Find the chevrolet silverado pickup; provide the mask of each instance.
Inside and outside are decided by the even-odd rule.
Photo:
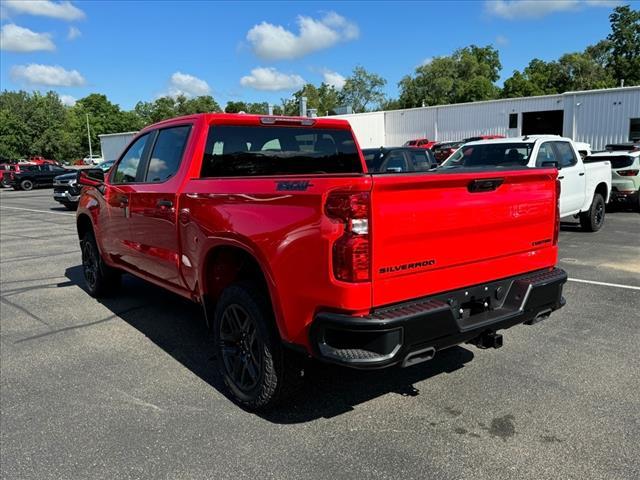
[[[585,164],[579,149],[585,147],[588,155],[588,144],[581,144],[579,148],[571,139],[552,135],[532,135],[522,137],[508,138],[471,142],[462,146],[441,165],[443,169],[448,170],[463,167],[484,168],[488,167],[503,168],[511,168],[515,166],[524,166],[534,168],[546,165],[557,167],[561,184],[560,207],[561,218],[572,216],[579,218],[582,229],[592,232],[598,231],[605,223],[605,204],[609,202],[611,191],[611,163],[605,158]]]
[[[114,291],[122,272],[128,272],[202,305],[206,322],[212,330],[218,368],[233,399],[251,410],[271,406],[301,380],[301,364],[309,357],[359,369],[414,365],[431,359],[439,351],[465,342],[493,349],[503,345],[500,331],[522,323],[535,324],[563,305],[562,289],[567,274],[555,267],[557,258],[559,184],[556,168],[462,169],[448,172],[420,171],[370,173],[348,123],[344,120],[233,114],[201,114],[163,121],[139,131],[108,173],[92,170],[78,175],[82,190],[76,219],[87,291],[96,298]]]

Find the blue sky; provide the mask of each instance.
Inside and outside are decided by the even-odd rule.
[[[139,100],[152,100],[161,94],[212,94],[222,106],[229,100],[281,102],[304,82],[318,84],[324,79],[338,86],[357,64],[386,78],[388,96],[397,97],[397,82],[422,62],[470,44],[493,44],[499,51],[503,66],[502,81],[535,57],[552,60],[567,52],[578,51],[609,34],[608,16],[616,2],[605,0],[492,1],[442,2],[294,2],[118,1],[34,2],[2,0],[1,89],[55,90],[69,102],[93,92],[103,93],[127,110]]]

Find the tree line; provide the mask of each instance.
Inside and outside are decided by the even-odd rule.
[[[521,71],[515,70],[501,87],[497,85],[502,67],[498,51],[491,45],[483,46],[471,45],[454,51],[451,55],[436,57],[401,79],[398,85],[398,98],[385,98],[386,79],[357,65],[340,90],[323,82],[319,86],[309,83],[273,107],[273,114],[298,115],[300,97],[307,97],[307,108],[316,109],[319,115],[333,114],[339,106],[351,106],[355,113],[381,109],[385,110],[549,94],[629,85],[640,85],[640,11],[626,6],[615,7],[610,16],[611,31],[606,38],[580,52],[568,53],[553,61],[534,59]],[[222,108],[212,96],[189,97],[162,97],[150,102],[138,102],[132,110],[128,111],[109,101],[105,95],[95,93],[79,100],[71,107],[65,106],[55,92],[46,93],[17,91],[3,91],[0,95],[0,158],[15,159],[38,155],[62,161],[72,161],[84,157],[89,151],[86,121],[89,117],[91,142],[95,152],[99,150],[98,134],[139,130],[149,124],[176,116],[206,112],[221,112]],[[267,102],[228,101],[223,111],[266,114],[269,107]]]

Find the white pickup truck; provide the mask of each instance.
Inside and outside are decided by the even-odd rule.
[[[483,140],[464,144],[441,165],[440,169],[449,169],[463,167],[476,168],[502,166],[511,168],[516,165],[527,167],[537,167],[555,165],[559,169],[558,176],[561,182],[560,211],[561,217],[576,216],[584,230],[595,232],[603,226],[605,217],[605,204],[609,202],[611,190],[611,164],[607,160],[584,164],[578,149],[571,139],[553,135],[531,135],[522,137]]]

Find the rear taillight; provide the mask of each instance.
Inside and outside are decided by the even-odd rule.
[[[325,206],[325,213],[330,218],[340,222],[345,226],[342,236],[335,241],[332,251],[332,259],[334,275],[336,279],[348,282],[363,282],[370,281],[371,275],[371,255],[369,229],[370,205],[370,196],[368,192],[331,192],[327,198]]]
[[[556,179],[556,202],[555,217],[554,230],[553,241],[553,245],[557,245],[559,236],[560,224],[560,205],[561,187],[561,183],[559,179]]]
[[[617,170],[616,173],[621,176],[637,176],[639,172],[639,170]]]

